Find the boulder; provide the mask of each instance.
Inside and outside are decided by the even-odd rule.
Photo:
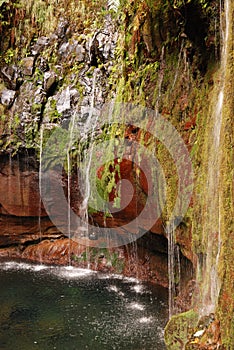
[[[53,71],[47,71],[49,72],[45,72],[44,77],[43,87],[46,92],[48,93],[53,86],[55,85],[57,77],[56,73]]]
[[[1,102],[3,105],[8,107],[9,108],[11,107],[14,101],[16,94],[17,93],[13,90],[10,90],[6,89],[1,92]]]
[[[26,76],[32,76],[33,74],[34,68],[34,64],[35,58],[33,57],[25,57],[27,58],[23,58],[21,62],[22,70],[22,74]]]

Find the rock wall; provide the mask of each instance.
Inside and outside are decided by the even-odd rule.
[[[15,35],[12,43],[2,42],[4,47],[1,64],[1,86],[0,90],[1,106],[1,117],[0,128],[1,132],[0,209],[1,224],[0,253],[2,258],[20,258],[48,263],[66,264],[70,262],[83,267],[88,263],[84,256],[87,248],[71,241],[51,222],[40,198],[40,167],[39,160],[42,147],[53,130],[59,124],[66,128],[75,113],[78,117],[78,123],[85,124],[91,107],[98,113],[106,101],[108,94],[113,96],[117,94],[112,90],[111,73],[115,74],[115,52],[118,36],[118,18],[111,11],[98,9],[84,1],[83,3],[90,17],[90,23],[83,27],[78,19],[70,13],[74,4],[70,1],[66,15],[62,14],[62,8],[53,8],[57,15],[48,31],[47,25],[52,20],[48,13],[44,24],[41,24],[38,12],[33,15],[22,5],[20,15],[13,5],[11,10],[15,17],[14,27]],[[165,246],[163,252],[153,246],[155,250],[141,248],[139,264],[132,265],[131,246],[121,250],[124,261],[124,274],[131,276],[141,275],[142,279],[149,279],[167,287],[167,251]],[[127,208],[110,220],[97,213],[92,214],[90,220],[96,224],[103,225],[120,226],[142,210],[147,186],[143,178],[137,191]],[[113,264],[106,265],[106,254],[90,251],[92,268],[104,270],[117,270]],[[78,214],[81,196],[76,184],[76,174],[71,178],[71,205]],[[120,177],[128,179],[135,185],[136,177],[130,162],[127,164],[121,163]],[[2,36],[14,30],[10,18],[9,23],[1,26]],[[153,230],[157,234],[163,235],[162,223],[159,219]],[[68,178],[65,173],[59,180],[63,182],[66,196],[68,191]],[[87,16],[80,7],[76,9],[83,21]],[[98,20],[95,24],[92,11],[98,10]],[[8,11],[4,3],[2,7],[4,16],[8,19]],[[30,22],[30,26],[36,26],[32,32],[27,28],[26,19]],[[19,29],[23,24],[25,32],[24,40]],[[132,133],[126,131],[126,139],[131,138]],[[158,240],[159,245],[165,244],[163,237]],[[53,199],[56,203],[60,200],[55,193]],[[101,170],[96,170],[101,178]],[[122,201],[126,193],[121,194]],[[36,10],[32,4],[31,11]],[[133,226],[133,233],[137,230]]]
[[[215,315],[200,322],[206,329],[204,338],[193,337],[199,324],[196,303],[203,291],[200,282],[192,280],[198,272],[206,255],[208,233],[205,239],[202,233],[204,210],[203,194],[206,188],[206,156],[210,126],[210,118],[207,106],[211,106],[219,83],[222,32],[220,26],[224,17],[224,2],[215,1],[151,1],[129,1],[117,8],[112,8],[104,1],[97,3],[84,0],[78,4],[73,1],[62,1],[60,6],[54,1],[42,4],[37,1],[29,1],[27,6],[19,0],[16,7],[11,0],[7,7],[4,1],[1,5],[3,20],[0,27],[1,38],[0,125],[1,138],[0,163],[0,257],[14,257],[49,263],[71,263],[83,266],[90,260],[93,269],[122,272],[130,276],[135,275],[168,286],[168,238],[164,228],[173,211],[178,191],[178,181],[177,170],[170,153],[158,140],[149,140],[147,134],[142,138],[151,148],[162,166],[167,184],[167,201],[160,218],[137,244],[139,259],[133,264],[136,248],[135,244],[109,251],[90,249],[68,240],[49,219],[40,200],[40,164],[41,150],[52,133],[59,125],[66,130],[75,114],[81,131],[84,130],[92,109],[92,117],[98,116],[104,104],[109,101],[137,103],[156,111],[177,128],[189,151],[195,172],[194,190],[188,211],[177,226],[174,235],[175,254],[174,289],[176,300],[175,312],[188,310],[192,302],[193,310],[174,317],[166,330],[173,335],[166,340],[171,349],[180,349],[190,337],[190,346],[202,349],[231,348],[232,318],[234,313],[228,309],[232,298],[232,248],[233,223],[230,214],[233,210],[232,195],[232,158],[233,130],[232,115],[233,107],[232,84],[233,59],[232,34],[229,39],[228,72],[226,76],[224,120],[222,128],[222,153],[220,198],[222,202],[222,241],[220,267],[221,291]],[[105,167],[100,166],[95,173],[102,186],[101,190],[110,201],[129,202],[128,194],[124,192],[118,195],[115,186],[119,178],[130,180],[134,186],[133,196],[125,209],[109,218],[96,211],[89,211],[89,220],[97,225],[120,226],[139,214],[144,206],[148,191],[148,185],[137,169],[132,164],[133,154],[132,141],[141,139],[142,135],[138,129],[126,127],[124,131],[124,138],[129,144],[128,152],[129,161],[123,161],[117,166],[115,161]],[[77,184],[78,169],[74,171],[69,179],[67,165],[59,179],[63,185],[65,195],[68,196],[70,183],[71,203],[75,212],[79,213],[82,194]],[[87,137],[78,152],[74,149],[71,157],[83,156],[89,145],[91,137]],[[96,127],[99,138],[105,131],[97,121]],[[115,138],[116,129],[109,129],[109,135]],[[131,234],[145,227],[133,228]],[[181,281],[176,277],[182,272]],[[233,15],[233,4],[229,12]]]

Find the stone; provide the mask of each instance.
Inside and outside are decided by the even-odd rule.
[[[26,76],[31,76],[33,75],[34,65],[34,57],[27,57],[21,60],[23,61],[21,61],[22,67],[22,74]]]
[[[42,57],[39,57],[36,62],[36,65],[41,72],[47,72],[49,70],[49,66],[48,63],[46,59]]]
[[[13,90],[17,90],[20,85],[20,74],[18,68],[14,65],[10,66],[4,66],[1,70],[1,75],[5,84],[8,89]]]
[[[66,42],[62,44],[59,49],[58,52],[60,55],[67,55],[70,51],[69,43],[67,42]]]
[[[24,250],[22,254],[22,258],[32,261],[40,261],[40,258],[44,263],[53,264],[68,265],[70,261],[70,251],[71,255],[76,254],[80,254],[85,251],[85,247],[81,247],[77,242],[71,241],[67,238],[63,238],[55,241],[48,240],[44,240],[38,244],[29,246]]]
[[[71,95],[70,88],[69,86],[62,90],[62,92],[56,96],[57,104],[57,111],[60,113],[62,113],[66,111],[71,109]]]
[[[63,39],[65,36],[69,26],[69,24],[67,20],[60,19],[60,21],[57,28],[56,33],[57,36],[61,39]]]
[[[17,93],[13,90],[10,90],[6,89],[1,92],[1,102],[4,106],[11,107],[12,103],[13,104],[16,94]]]
[[[49,42],[49,38],[44,36],[40,37],[39,37],[37,41],[32,47],[31,52],[33,56],[35,56],[39,54],[44,48],[46,46],[47,46]]]
[[[47,93],[56,82],[57,76],[55,72],[53,71],[47,71],[49,72],[45,72],[44,77],[43,88],[44,88]]]
[[[76,50],[76,58],[78,62],[80,62],[84,61],[85,55],[85,48],[81,45],[78,44],[76,47],[75,52]]]

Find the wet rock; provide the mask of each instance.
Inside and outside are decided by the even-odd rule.
[[[24,217],[24,221],[23,219],[18,217],[0,214],[0,227],[1,231],[0,242],[0,247],[9,247],[15,245],[19,245],[34,244],[38,243],[42,239],[54,239],[61,238],[61,234],[56,227],[54,227],[51,221],[46,217],[41,218],[40,223],[38,218],[34,217]]]
[[[61,55],[63,59],[67,58],[68,56],[72,54],[76,61],[79,62],[83,62],[85,58],[86,49],[81,45],[77,43],[79,42],[76,40],[72,40],[68,42],[64,42],[60,47],[58,51],[59,55]]]
[[[149,281],[160,285],[168,288],[168,279],[167,254],[153,254],[150,250],[137,246],[137,253],[139,261],[137,263],[134,257],[134,252],[132,248],[130,248],[130,255],[127,259],[126,265],[124,270],[124,274],[130,277],[137,276],[142,280]]]
[[[67,32],[69,25],[68,21],[66,20],[61,19],[59,23],[56,31],[56,36],[57,34],[58,38],[63,39],[67,33]]]
[[[41,57],[39,57],[36,63],[36,65],[41,72],[47,72],[49,70],[49,66],[47,60],[45,58]]]
[[[44,77],[43,87],[46,92],[48,93],[51,89],[54,85],[55,86],[56,81],[57,77],[56,73],[53,71],[47,71],[49,72],[45,72]]]
[[[17,130],[18,135],[23,141],[26,140],[28,133],[30,134],[33,130],[37,130],[38,126],[38,122],[42,113],[43,107],[46,102],[47,96],[46,98],[46,93],[42,87],[43,86],[36,86],[31,82],[25,81],[22,85],[20,89],[20,93],[15,100],[14,104],[13,104],[11,112],[13,116],[16,114],[20,117],[20,124]]]
[[[71,116],[74,112],[73,108],[75,107],[78,101],[79,97],[79,93],[77,90],[77,89],[67,86],[67,87],[55,96],[54,97],[55,101],[56,100],[57,111],[62,114],[64,118],[67,118]]]
[[[6,89],[1,92],[1,102],[4,106],[11,107],[14,101],[16,94],[17,93],[13,90],[10,90]]]
[[[22,82],[21,80],[20,73],[19,69],[14,65],[10,66],[6,66],[1,69],[1,75],[5,84],[8,89],[13,90],[17,90]]]
[[[22,74],[26,76],[32,76],[34,68],[34,57],[28,57],[24,58],[21,62],[22,68]]]
[[[70,88],[68,87],[64,89],[60,94],[56,96],[57,104],[57,109],[59,113],[62,113],[66,111],[71,109],[71,99]]]
[[[33,159],[25,157],[12,160],[1,156],[0,186],[0,213],[17,216],[19,217],[38,216],[40,212],[42,216],[47,215],[41,205],[39,189],[38,173],[36,168]]]
[[[39,54],[47,45],[48,47],[49,42],[49,38],[44,36],[40,37],[39,37],[37,41],[32,47],[31,52],[33,56],[35,56]]]
[[[76,52],[76,58],[78,62],[82,62],[84,60],[85,54],[85,50],[83,46],[81,45],[77,45],[75,50]]]
[[[62,55],[70,53],[70,46],[68,42],[64,42],[66,43],[63,43],[60,47],[58,51],[59,54]]]
[[[32,245],[26,248],[21,256],[24,259],[35,261],[43,261],[43,263],[68,265],[70,262],[70,258],[74,255],[79,255],[84,252],[86,248],[85,246],[81,246],[77,243],[67,238],[63,238],[65,239],[61,239],[54,241],[46,240],[36,245]]]

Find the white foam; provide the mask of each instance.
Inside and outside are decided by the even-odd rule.
[[[76,268],[71,266],[66,266],[68,267],[63,267],[56,269],[56,273],[55,274],[63,278],[67,278],[72,279],[79,278],[87,276],[90,276],[97,273],[96,272],[89,269]]]
[[[128,307],[128,308],[137,310],[142,311],[145,309],[145,306],[139,303],[136,302],[134,303],[135,302],[131,303]]]
[[[53,268],[50,266],[42,265],[38,265],[26,263],[18,262],[10,261],[12,262],[5,262],[0,264],[0,268],[1,268],[4,270],[23,270],[38,271]]]
[[[65,278],[78,278],[87,276],[93,274],[97,273],[96,272],[88,269],[76,268],[72,266],[58,267],[48,265],[44,265],[40,264],[40,265],[18,262],[10,261],[12,262],[5,262],[0,264],[0,268],[4,270],[26,270],[35,272],[39,272],[43,270],[48,271],[53,274],[60,277]]]
[[[143,317],[139,319],[138,320],[139,323],[145,323],[143,324],[148,323],[152,323],[153,319],[153,317]]]
[[[111,285],[107,288],[109,291],[113,291],[117,293],[119,291],[117,287],[118,286],[112,285]]]
[[[114,285],[111,285],[107,287],[107,290],[110,292],[114,292],[121,296],[124,296],[124,294],[118,287]]]
[[[135,291],[137,293],[143,294],[142,293],[144,292],[144,288],[143,285],[139,284],[137,284],[131,287],[131,289]]]

